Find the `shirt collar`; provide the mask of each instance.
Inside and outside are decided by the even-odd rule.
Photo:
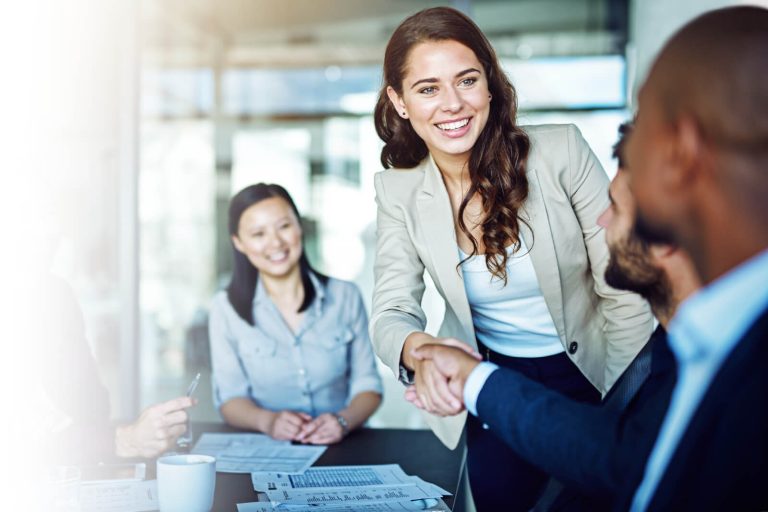
[[[315,309],[317,316],[321,316],[323,311],[323,306],[326,295],[326,287],[317,277],[314,273],[310,271],[309,273],[309,277],[315,289],[316,296],[313,305],[313,309]]]
[[[257,276],[256,281],[256,286],[254,291],[253,304],[254,308],[258,304],[268,298],[266,291],[263,284],[263,280]]]
[[[726,354],[743,336],[759,314],[768,304],[768,248],[714,281],[682,303],[669,328],[669,343],[679,360],[695,360],[701,358]]]
[[[322,305],[326,295],[326,288],[323,284],[311,270],[309,273],[309,277],[315,289],[315,299],[310,309],[313,309],[318,316],[322,314],[323,309]],[[256,288],[254,292],[253,307],[254,315],[259,304],[264,301],[271,301],[263,284],[263,279],[257,279]]]

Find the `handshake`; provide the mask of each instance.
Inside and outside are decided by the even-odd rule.
[[[415,372],[414,384],[406,388],[405,399],[421,409],[439,416],[449,416],[457,414],[465,409],[463,396],[466,380],[482,359],[479,353],[463,342],[454,338],[434,338],[421,332],[417,334],[431,339],[413,348],[403,347],[408,356],[403,358]]]

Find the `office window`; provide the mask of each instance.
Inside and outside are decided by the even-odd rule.
[[[229,198],[244,186],[261,181],[281,184],[291,192],[303,217],[307,255],[320,271],[358,284],[370,312],[376,223],[373,177],[381,168],[379,157],[382,144],[374,130],[372,114],[381,81],[381,60],[387,39],[397,22],[427,3],[380,4],[358,20],[340,12],[307,25],[288,17],[271,27],[269,12],[248,19],[244,4],[235,12],[227,5],[210,6],[211,27],[190,20],[201,20],[200,13],[147,0],[152,23],[146,35],[141,85],[141,156],[139,209],[141,236],[141,401],[143,405],[183,393],[190,378],[199,370],[205,375],[197,392],[201,402],[192,414],[195,419],[216,420],[219,414],[212,408],[207,335],[207,306],[213,294],[227,284],[231,274],[232,252],[226,219]],[[604,11],[587,2],[568,2],[568,9],[553,0],[529,5],[478,2],[469,4],[479,24],[487,31],[520,95],[520,123],[576,123],[610,174],[616,169],[610,155],[618,123],[626,119],[625,64],[615,42],[622,36],[601,30]],[[403,389],[387,368],[380,367],[385,386],[385,403],[371,420],[373,426],[424,427],[418,413],[402,399]],[[435,334],[443,315],[443,304],[432,284],[428,284],[423,303],[429,322],[426,329]],[[559,21],[550,21],[554,3],[558,5]],[[510,16],[517,9],[524,9],[527,16]]]

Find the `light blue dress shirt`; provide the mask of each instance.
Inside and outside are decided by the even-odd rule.
[[[301,325],[296,334],[292,332],[267,294],[260,279],[257,283],[253,305],[255,326],[251,326],[236,313],[224,291],[219,292],[212,301],[209,326],[213,375],[214,402],[217,408],[230,399],[241,397],[253,400],[258,406],[275,411],[283,410],[300,411],[314,416],[343,409],[355,395],[365,391],[382,393],[382,387],[369,337],[367,316],[359,290],[354,284],[332,278],[324,285],[310,274],[317,293],[314,301],[306,311]]]
[[[678,378],[667,413],[646,466],[644,477],[634,496],[631,510],[637,512],[646,510],[665,471],[688,425],[702,398],[722,364],[750,327],[768,306],[768,254],[766,250],[718,279],[683,303],[670,324],[668,333],[670,346],[676,356],[678,367]]]

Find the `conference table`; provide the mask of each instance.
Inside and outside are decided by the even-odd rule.
[[[463,511],[465,497],[460,495],[464,454],[463,440],[457,449],[449,450],[428,430],[386,429],[364,428],[352,432],[342,442],[329,446],[314,466],[393,464],[399,464],[406,474],[416,475],[451,492],[454,496],[446,496],[442,499],[454,511]],[[213,512],[228,512],[237,510],[237,504],[256,501],[257,496],[252,486],[249,474],[217,473]],[[204,432],[222,432],[237,433],[241,431],[220,423],[193,423],[192,428],[195,440]]]

